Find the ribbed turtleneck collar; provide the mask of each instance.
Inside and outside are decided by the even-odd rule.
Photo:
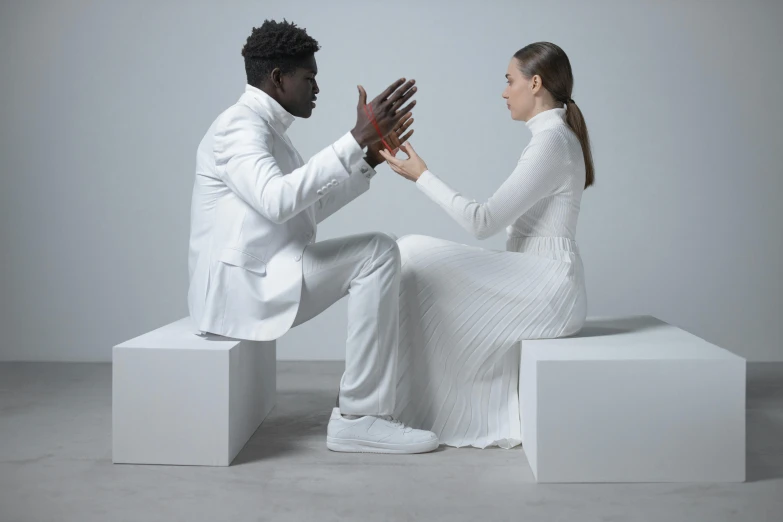
[[[535,135],[540,132],[553,126],[565,124],[566,112],[566,108],[555,108],[543,111],[537,114],[525,123],[533,135]]]
[[[285,133],[296,118],[283,108],[279,103],[266,93],[260,89],[248,84],[242,97],[243,100],[271,125],[277,129],[280,133]]]

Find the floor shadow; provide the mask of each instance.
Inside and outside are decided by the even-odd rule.
[[[309,453],[315,450],[326,452],[326,432],[328,421],[335,403],[335,390],[330,390],[298,391],[278,392],[278,402],[276,406],[256,431],[231,464],[233,466]],[[443,445],[434,452],[446,451]]]
[[[753,482],[778,479],[783,479],[783,432],[783,413],[779,412],[777,416],[765,411],[751,411],[747,413],[746,428],[746,482]]]
[[[746,454],[746,482],[753,482],[783,478],[783,363],[748,363],[747,368]]]
[[[293,454],[307,452],[322,444],[325,451],[326,428],[335,400],[334,390],[295,391],[278,391],[276,405],[234,460],[232,465],[239,465],[262,460],[274,459]]]
[[[783,362],[747,362],[747,390],[748,408],[755,408],[766,404],[773,407],[783,408]]]

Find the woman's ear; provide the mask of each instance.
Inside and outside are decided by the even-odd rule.
[[[534,75],[531,79],[530,84],[531,90],[533,94],[535,94],[541,89],[542,85],[542,80],[540,76],[538,75]]]

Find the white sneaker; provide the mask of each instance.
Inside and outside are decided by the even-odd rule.
[[[381,453],[407,454],[430,452],[440,447],[438,437],[432,432],[405,427],[401,422],[388,417],[365,416],[355,419],[349,419],[342,417],[339,408],[334,408],[327,428],[327,448],[332,451],[341,452]]]

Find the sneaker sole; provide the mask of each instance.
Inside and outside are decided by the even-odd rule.
[[[419,443],[402,445],[398,444],[392,444],[368,441],[360,441],[348,439],[341,439],[327,436],[327,448],[332,451],[338,452],[359,453],[409,454],[424,453],[433,451],[438,448],[440,444],[438,439]]]

